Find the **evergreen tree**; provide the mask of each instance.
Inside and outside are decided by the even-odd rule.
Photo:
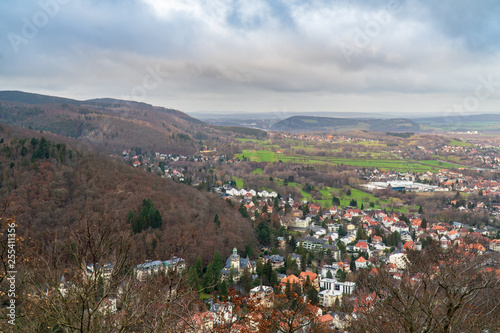
[[[152,229],[161,228],[162,224],[162,218],[160,213],[154,206],[153,201],[149,198],[143,200],[138,216],[137,217],[133,211],[129,211],[128,218],[134,233],[138,233],[151,227]]]
[[[332,272],[331,274],[331,270],[328,270],[326,274],[326,278],[332,279],[333,277]]]
[[[244,205],[243,200],[240,206],[239,211],[242,216],[242,217],[247,218],[248,218],[248,213]]]
[[[273,270],[272,268],[272,264],[270,260],[267,260],[265,264],[264,263],[264,268],[263,273],[266,278],[267,281],[270,282],[271,276]]]
[[[202,278],[203,274],[203,267],[202,260],[200,255],[198,255],[194,266],[199,278]]]
[[[273,270],[271,274],[270,285],[274,287],[277,286],[278,286],[278,272],[277,274],[276,270]]]
[[[343,255],[346,251],[346,246],[343,242],[339,240],[337,243],[337,246]]]
[[[301,265],[301,270],[304,271],[306,270],[307,266],[307,261],[309,257],[309,253],[304,253],[306,254],[302,256]]]
[[[289,245],[291,246],[293,251],[295,251],[297,247],[297,243],[295,237],[292,235],[289,241]]]
[[[213,221],[219,228],[221,224],[218,214],[215,214],[214,221]]]
[[[289,300],[290,298],[291,300],[293,291],[291,285],[289,281],[287,281],[285,289],[285,294]]]
[[[212,293],[216,284],[216,280],[215,279],[213,266],[211,263],[208,267],[203,279],[203,289],[205,293],[210,294]]]
[[[262,261],[263,260],[259,258],[256,263],[256,272],[259,277],[262,277],[264,269],[264,265]]]
[[[307,297],[311,303],[311,304],[316,305],[319,303],[319,299],[318,292],[313,286],[308,283],[309,286],[307,288]]]
[[[424,229],[428,228],[427,227],[427,221],[424,217],[424,219],[422,219],[421,225],[420,227]]]
[[[191,287],[195,290],[198,290],[199,279],[198,274],[195,267],[191,265],[188,271],[188,282]]]
[[[223,280],[221,284],[220,292],[222,296],[227,297],[228,295],[228,288],[227,281],[225,280]]]
[[[224,264],[222,258],[218,252],[219,251],[215,251],[213,256],[212,263],[213,270],[215,282],[217,283],[219,279],[221,272],[224,267]]]
[[[334,307],[335,305],[335,310],[338,311],[340,310],[340,302],[338,297],[335,298],[335,302]]]
[[[247,293],[250,291],[251,287],[252,280],[250,271],[249,270],[246,266],[241,276],[240,281],[242,287],[245,292]]]
[[[246,247],[246,253],[247,257],[249,257],[250,258],[252,254],[252,251],[250,243],[248,243]]]
[[[337,281],[344,282],[347,275],[347,273],[342,269],[338,269],[336,273],[335,277],[339,280]]]

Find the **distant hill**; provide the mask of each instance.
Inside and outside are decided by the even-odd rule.
[[[112,150],[119,150],[134,147],[139,147],[148,151],[152,150],[166,153],[191,154],[195,153],[200,140],[212,140],[217,141],[224,137],[239,136],[263,137],[267,134],[262,131],[243,131],[237,128],[229,129],[219,129],[203,122],[177,110],[154,106],[144,103],[107,98],[82,101],[17,91],[0,91],[0,122],[26,128],[49,132],[73,138]]]
[[[413,120],[418,123],[433,124],[439,123],[440,124],[452,122],[457,122],[459,121],[463,123],[488,122],[500,122],[500,114],[480,114],[476,115],[445,115],[438,117],[417,118]]]
[[[467,114],[461,115],[447,114],[437,117],[416,118],[414,121],[420,124],[424,129],[429,130],[459,131],[483,131],[496,132],[500,131],[500,114],[493,114]]]
[[[341,131],[364,130],[379,132],[415,132],[420,130],[420,126],[414,121],[407,119],[363,119],[341,118],[320,117],[306,116],[293,116],[276,123],[270,128],[273,130],[293,132],[329,131]]]

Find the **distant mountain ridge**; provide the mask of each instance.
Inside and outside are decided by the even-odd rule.
[[[419,123],[438,123],[463,122],[465,123],[470,122],[500,122],[500,114],[489,113],[487,114],[453,115],[445,115],[438,117],[433,117],[419,118],[413,119]]]
[[[315,117],[313,116],[293,116],[276,123],[270,128],[273,130],[293,132],[331,131],[367,130],[377,132],[415,132],[420,130],[419,124],[412,120],[403,118],[389,119],[348,118]]]
[[[0,91],[0,123],[49,132],[76,139],[112,150],[119,150],[134,147],[139,147],[148,151],[152,150],[176,154],[191,155],[197,151],[200,140],[217,140],[221,137],[239,136],[262,137],[266,136],[265,132],[258,130],[249,130],[245,128],[219,128],[209,125],[178,110],[158,107],[145,103],[108,98],[101,98],[82,101],[71,99],[17,91]]]

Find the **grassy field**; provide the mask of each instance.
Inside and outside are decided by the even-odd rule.
[[[262,175],[262,171],[264,171],[260,168],[256,168],[258,169],[255,169],[252,173],[256,175]]]
[[[244,187],[244,183],[242,178],[234,177],[233,176],[233,181],[237,182],[236,183],[237,188],[243,189],[242,188]]]
[[[472,144],[467,142],[464,142],[452,139],[449,144],[451,146],[462,146],[467,147],[472,146]]]
[[[213,294],[200,293],[199,295],[200,299],[200,300],[204,301],[203,300],[209,299],[213,297]]]
[[[292,149],[300,149],[305,150],[305,154],[277,154],[274,152],[280,148],[276,145],[271,145],[270,140],[262,141],[247,139],[237,139],[243,142],[247,142],[251,141],[259,144],[262,149],[251,150],[245,149],[241,153],[235,156],[241,159],[244,157],[251,161],[262,162],[276,162],[281,161],[287,163],[322,164],[335,164],[348,165],[362,167],[374,167],[386,171],[409,172],[424,172],[428,171],[435,172],[441,169],[457,168],[457,165],[443,161],[427,160],[423,161],[409,160],[405,160],[390,152],[367,152],[354,150],[351,158],[335,158],[323,156],[316,156],[312,155],[315,146],[307,142],[287,139],[286,142],[290,144]],[[352,142],[354,144],[359,144],[376,148],[386,147],[386,143],[366,141]],[[451,144],[458,145],[470,145],[469,143],[451,140]],[[335,148],[328,151],[333,152],[337,151]]]
[[[276,153],[272,151],[266,150],[243,150],[241,154],[235,156],[241,159],[245,157],[249,159],[250,161],[265,162],[273,162],[277,161]]]

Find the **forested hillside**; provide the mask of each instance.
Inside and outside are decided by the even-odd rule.
[[[207,261],[216,249],[225,256],[235,246],[241,249],[256,239],[249,220],[243,219],[237,210],[229,205],[217,195],[199,191],[189,186],[178,184],[142,170],[138,170],[109,158],[63,142],[48,140],[38,132],[18,129],[3,125],[0,128],[0,195],[3,207],[3,217],[16,217],[19,235],[25,237],[28,245],[44,251],[44,242],[57,236],[63,238],[68,231],[79,229],[82,220],[97,218],[117,221],[117,227],[128,232],[133,241],[129,259],[131,263],[140,262],[146,259],[166,258],[176,251],[174,247],[179,239],[188,237],[193,249],[192,253],[188,251],[185,256],[188,261],[194,260],[199,253]],[[150,199],[162,217],[161,227],[150,228],[134,234],[128,216],[131,211],[138,213],[145,199]],[[213,222],[216,213],[220,220],[220,227]]]
[[[137,147],[147,151],[155,151],[174,154],[193,155],[200,147],[200,139],[211,146],[228,142],[235,137],[255,137],[262,138],[266,136],[266,132],[250,129],[234,127],[214,127],[206,124],[178,110],[164,108],[142,103],[112,99],[96,99],[85,101],[79,101],[29,93],[2,91],[0,95],[0,123],[8,124],[21,127],[45,131],[80,140],[104,148],[109,152]]]

